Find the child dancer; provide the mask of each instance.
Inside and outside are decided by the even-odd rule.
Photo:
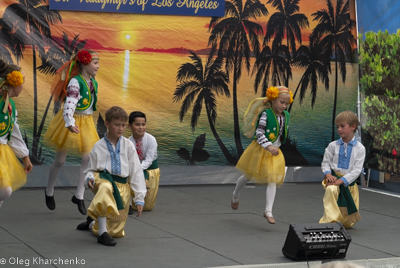
[[[146,181],[147,193],[145,199],[145,205],[143,210],[147,211],[152,210],[155,205],[159,186],[160,172],[158,165],[157,146],[157,142],[155,138],[150,134],[146,132],[146,117],[144,113],[139,111],[133,111],[129,116],[129,126],[132,132],[132,136],[129,137],[129,140],[135,145],[144,174]],[[133,214],[133,210],[130,208],[129,214]]]
[[[77,189],[71,200],[77,206],[80,213],[86,215],[86,210],[84,202],[84,171],[87,167],[89,159],[89,154],[93,146],[99,139],[92,117],[93,111],[96,111],[97,95],[98,83],[93,79],[99,68],[99,57],[97,53],[92,51],[81,50],[73,60],[67,63],[58,70],[55,80],[52,94],[56,101],[64,101],[64,108],[57,113],[50,124],[44,138],[46,142],[54,146],[57,152],[56,157],[50,169],[47,187],[45,191],[45,199],[47,207],[53,211],[56,207],[54,196],[54,186],[59,171],[66,159],[68,150],[78,151],[82,156],[82,160],[79,175],[79,179]]]
[[[362,219],[358,211],[359,207],[359,194],[358,187],[355,181],[362,172],[365,156],[365,147],[355,138],[354,134],[359,123],[358,119],[355,113],[350,111],[345,111],[338,114],[335,120],[340,139],[336,141],[331,142],[325,150],[324,157],[321,166],[324,177],[322,184],[325,189],[325,194],[323,198],[324,214],[319,223],[341,222],[345,228],[350,228],[358,221]]]
[[[7,64],[4,60],[0,59],[0,146],[0,208],[2,205],[4,200],[10,197],[13,191],[15,191],[22,187],[26,183],[27,175],[32,169],[32,165],[29,156],[29,151],[21,135],[17,121],[17,112],[14,101],[10,98],[19,96],[23,88],[24,77],[19,66],[11,64]],[[17,157],[22,158],[24,166],[23,168]]]
[[[88,168],[85,172],[88,186],[96,193],[88,209],[88,216],[87,221],[78,225],[77,230],[89,230],[93,218],[95,221],[92,230],[94,234],[98,236],[98,243],[113,247],[117,242],[111,237],[121,237],[125,236],[124,228],[128,215],[131,197],[131,190],[135,193],[134,201],[138,210],[137,216],[141,215],[143,209],[146,192],[145,180],[138,156],[134,146],[129,140],[122,136],[125,129],[128,116],[122,108],[115,106],[106,111],[106,126],[108,131],[102,139],[95,144],[90,154],[90,160]]]
[[[266,206],[264,216],[270,224],[274,224],[275,220],[272,213],[272,209],[276,192],[276,185],[282,185],[285,174],[285,162],[283,154],[279,148],[281,144],[285,142],[288,134],[289,114],[285,109],[293,100],[292,93],[288,88],[281,86],[279,87],[271,87],[267,89],[266,98],[259,98],[252,101],[245,115],[244,121],[244,135],[255,138],[242,155],[237,164],[236,168],[244,174],[238,179],[231,201],[231,206],[233,210],[238,210],[240,192],[249,180],[259,184],[267,184],[266,193]]]

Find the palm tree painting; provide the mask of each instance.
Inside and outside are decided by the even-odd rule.
[[[49,40],[51,40],[51,32],[50,25],[62,22],[62,18],[57,10],[49,10],[48,2],[44,0],[18,0],[19,3],[12,4],[7,7],[3,15],[12,25],[7,25],[11,29],[18,29],[10,35],[16,44],[12,50],[14,55],[18,58],[21,57],[26,45],[32,45],[33,63],[33,78],[34,100],[34,111],[33,134],[33,139],[31,155],[31,160],[33,164],[40,164],[42,160],[41,160],[39,155],[40,153],[38,146],[40,137],[38,125],[38,121],[37,76],[36,72],[37,68],[36,57],[36,49],[40,50],[38,55],[42,58],[44,54],[44,45]]]
[[[331,0],[326,0],[327,9],[323,9],[313,13],[314,18],[313,20],[318,21],[318,25],[314,29],[312,33],[312,38],[315,39],[321,38],[321,44],[326,47],[330,55],[334,57],[335,65],[335,87],[333,108],[332,117],[332,142],[335,138],[335,122],[337,102],[338,82],[338,68],[340,71],[343,84],[346,80],[346,56],[349,57],[351,53],[353,45],[355,45],[356,41],[355,37],[352,33],[356,26],[356,20],[351,19],[349,10],[350,6],[349,1],[337,0],[336,9],[332,4]]]
[[[260,48],[259,36],[263,34],[262,26],[250,20],[255,20],[259,17],[268,15],[268,9],[258,0],[246,0],[243,4],[242,0],[225,1],[225,17],[213,17],[210,22],[209,27],[210,35],[208,45],[219,44],[219,56],[226,56],[225,66],[227,73],[233,72],[233,85],[232,92],[233,108],[234,136],[237,153],[239,157],[243,154],[243,149],[239,124],[239,120],[237,96],[238,84],[242,74],[242,65],[244,64],[248,72],[250,72],[250,61],[251,53],[258,55]]]
[[[305,97],[305,95],[307,88],[310,88],[311,92],[310,94],[312,98],[311,102],[311,106],[314,107],[318,91],[318,79],[325,85],[325,90],[329,90],[329,75],[331,71],[330,66],[330,62],[329,55],[327,55],[327,50],[321,43],[317,36],[315,40],[310,36],[309,40],[310,40],[309,46],[302,46],[297,50],[296,55],[293,61],[293,65],[301,68],[305,68],[304,72],[293,95],[293,99],[296,99],[297,94],[300,89],[300,105]],[[292,108],[293,103],[288,107],[288,112],[290,112]]]
[[[309,27],[309,23],[308,19],[304,14],[298,13],[300,8],[299,5],[300,0],[270,0],[266,3],[270,4],[278,10],[276,13],[272,14],[267,24],[264,42],[266,44],[274,37],[273,43],[282,44],[283,39],[286,37],[287,47],[290,53],[285,54],[287,63],[284,85],[287,87],[289,86],[289,80],[291,77],[291,73],[290,66],[292,55],[294,55],[296,51],[296,39],[300,45],[302,43],[301,30],[303,28]]]
[[[193,105],[191,120],[190,126],[194,132],[204,104],[206,109],[207,118],[212,132],[217,142],[228,162],[232,165],[236,163],[238,159],[228,150],[220,138],[216,130],[215,126],[217,115],[217,102],[216,97],[220,95],[230,97],[228,86],[229,79],[227,74],[222,69],[223,63],[223,59],[219,57],[215,58],[217,51],[216,46],[213,46],[206,63],[204,67],[201,58],[193,52],[189,50],[193,63],[185,63],[181,65],[176,76],[176,80],[181,83],[176,88],[173,99],[174,103],[182,100],[182,104],[180,110],[179,115],[181,122],[188,111],[191,105]]]
[[[185,148],[180,148],[177,152],[178,156],[186,161],[188,165],[195,165],[197,161],[198,162],[202,162],[205,161],[210,157],[209,153],[205,150],[204,149],[206,138],[206,133],[199,135],[196,139],[193,145],[192,153],[190,156],[190,152]]]
[[[264,46],[263,50],[258,55],[255,62],[252,73],[253,75],[255,72],[254,90],[256,94],[261,83],[261,96],[266,96],[266,91],[270,84],[269,82],[271,81],[271,85],[281,85],[281,82],[286,80],[286,70],[290,68],[285,55],[288,55],[289,52],[287,46],[283,45],[274,42],[272,46],[272,50],[269,46]]]

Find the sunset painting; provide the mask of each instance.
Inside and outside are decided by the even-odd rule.
[[[105,111],[113,105],[121,106],[129,113],[133,111],[143,111],[147,116],[147,131],[157,138],[160,165],[212,165],[219,166],[234,165],[251,141],[244,136],[241,129],[245,110],[252,99],[265,95],[266,88],[270,86],[286,85],[294,93],[294,102],[288,109],[291,115],[289,142],[281,148],[289,166],[319,166],[326,146],[331,141],[337,138],[333,118],[343,110],[356,111],[358,78],[358,63],[355,52],[357,48],[354,1],[330,0],[271,0],[225,1],[225,17],[185,16],[49,10],[47,0],[3,0],[0,4],[0,46],[2,58],[21,66],[26,76],[23,93],[15,99],[21,131],[31,152],[31,161],[37,165],[50,165],[54,158],[54,151],[43,143],[43,136],[54,115],[54,102],[51,98],[50,90],[55,71],[79,49],[91,49],[100,54],[100,68],[95,79],[99,82],[98,111],[93,114],[99,133],[104,130],[103,121]],[[79,164],[79,156],[70,155],[67,160],[70,165]],[[126,129],[125,137],[130,136],[130,130]],[[210,70],[219,74],[213,76]]]

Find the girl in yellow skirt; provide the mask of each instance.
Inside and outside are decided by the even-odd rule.
[[[10,98],[19,96],[23,88],[24,77],[19,66],[11,64],[7,64],[4,60],[0,60],[0,147],[0,208],[2,205],[4,200],[11,196],[12,192],[17,190],[26,184],[27,175],[32,169],[32,165],[29,156],[29,151],[21,135],[17,121],[17,112],[14,101]],[[17,158],[18,157],[23,159],[24,167],[23,167]]]
[[[250,104],[244,116],[244,134],[248,137],[254,139],[242,155],[237,164],[236,168],[244,174],[238,180],[231,201],[231,206],[233,210],[238,210],[240,192],[248,181],[252,181],[258,184],[266,184],[266,207],[263,215],[269,223],[274,224],[275,220],[272,213],[272,209],[276,192],[276,185],[282,185],[285,175],[285,162],[283,154],[279,148],[281,144],[285,142],[288,134],[289,118],[289,114],[286,110],[288,104],[292,103],[293,100],[292,93],[288,88],[281,86],[267,88],[266,97],[253,100]]]
[[[86,215],[86,208],[84,202],[84,171],[87,167],[89,160],[89,154],[93,146],[99,139],[92,116],[93,112],[96,110],[98,83],[94,78],[99,68],[99,57],[96,52],[85,50],[81,50],[73,59],[62,66],[57,72],[52,88],[52,93],[55,100],[64,102],[64,108],[57,113],[50,124],[45,135],[44,140],[55,148],[57,152],[56,157],[50,169],[47,187],[45,191],[45,199],[47,207],[51,210],[54,210],[56,206],[54,196],[54,187],[57,176],[60,169],[66,160],[67,152],[71,150],[79,152],[82,158],[77,189],[71,200],[77,206],[80,213]]]

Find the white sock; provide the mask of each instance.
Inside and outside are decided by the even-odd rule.
[[[266,206],[265,211],[268,217],[273,217],[272,212],[273,205],[276,193],[276,183],[268,183],[266,190]]]
[[[98,219],[98,234],[100,237],[103,233],[107,232],[106,219],[106,217],[100,217],[96,218]]]
[[[3,201],[0,201],[0,209],[3,203]]]
[[[234,191],[232,197],[232,202],[237,203],[239,199],[241,190],[243,189],[245,185],[248,181],[244,175],[242,175],[238,180]]]

